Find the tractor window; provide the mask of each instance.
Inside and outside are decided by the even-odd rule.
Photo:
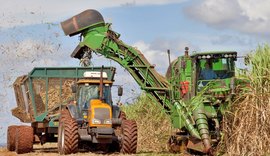
[[[81,109],[86,109],[90,106],[89,105],[90,100],[94,99],[98,99],[99,97],[99,85],[92,85],[84,86],[86,85],[81,85],[79,89],[79,96],[78,103]]]
[[[99,87],[101,87],[97,84],[98,85],[94,85],[90,84],[92,85],[81,85],[79,88],[78,102],[80,109],[87,109],[89,106],[90,100],[95,99],[99,99]],[[111,104],[111,91],[110,86],[106,86],[106,83],[103,87],[103,94],[104,102],[108,104]]]
[[[105,83],[105,86],[103,88],[103,95],[105,102],[106,103],[111,105],[112,104],[111,93],[111,88],[108,84],[108,87]]]

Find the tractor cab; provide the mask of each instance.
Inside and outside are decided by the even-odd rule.
[[[83,122],[88,124],[88,126],[93,127],[111,127],[112,110],[112,106],[111,87],[113,83],[113,82],[107,79],[107,73],[103,71],[102,75],[101,72],[85,72],[84,74],[84,78],[79,80],[77,83],[76,95],[77,99],[77,103],[78,117],[83,120]]]
[[[88,108],[90,103],[91,103],[91,100],[100,100],[105,103],[109,105],[112,105],[111,93],[111,89],[112,81],[105,80],[103,81],[102,90],[103,90],[102,94],[102,98],[101,100],[100,93],[100,84],[99,80],[79,80],[78,83],[78,88],[77,95],[78,99],[77,101],[80,108],[81,109],[86,108],[86,109]]]

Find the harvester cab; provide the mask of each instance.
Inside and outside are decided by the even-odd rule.
[[[209,91],[212,92],[219,92],[222,94],[230,91],[233,90],[233,83],[235,75],[235,62],[237,59],[237,53],[235,52],[208,52],[210,53],[205,53],[195,54],[191,56],[193,58],[195,63],[194,63],[196,67],[194,68],[196,74],[194,79],[196,82],[195,88],[197,94],[199,92],[206,86],[209,86]]]
[[[237,52],[223,52],[220,51],[216,52],[207,52],[195,53],[189,56],[188,53],[184,56],[180,56],[179,58],[172,62],[168,69],[166,76],[171,83],[177,83],[181,85],[179,85],[181,97],[189,100],[193,97],[197,95],[202,91],[206,93],[212,93],[218,97],[223,97],[231,92],[232,94],[234,91],[235,63],[237,59]]]

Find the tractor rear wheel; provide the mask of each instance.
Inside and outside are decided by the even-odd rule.
[[[8,127],[7,134],[7,147],[8,151],[15,151],[15,141],[16,137],[15,139],[16,128],[19,126],[13,125],[12,125]]]
[[[67,118],[68,119],[72,119],[72,118],[68,110],[69,109],[63,109],[61,112],[60,120],[63,121]]]
[[[121,111],[120,110],[119,117],[120,119],[125,120],[127,119],[126,116],[125,112]]]
[[[132,154],[136,153],[137,145],[137,125],[135,121],[133,120],[123,120],[122,123],[121,127],[122,131],[121,140],[121,148],[120,152],[126,154]]]
[[[15,137],[16,135],[15,144],[15,150],[17,154],[29,153],[30,152],[33,150],[33,140],[34,142],[33,128],[30,126],[19,126],[16,128]]]
[[[79,136],[78,131],[78,126],[76,121],[70,117],[66,117],[62,119],[60,119],[58,130],[58,150],[60,154],[66,154],[77,153],[78,151]]]

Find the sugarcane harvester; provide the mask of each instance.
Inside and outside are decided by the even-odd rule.
[[[214,52],[196,53],[192,55],[188,55],[188,47],[184,56],[181,56],[171,63],[165,77],[159,74],[138,49],[128,45],[120,40],[120,35],[112,30],[110,23],[105,23],[101,14],[95,10],[87,10],[61,23],[62,28],[65,34],[71,36],[80,35],[82,40],[71,55],[74,58],[83,59],[86,54],[97,53],[117,62],[127,70],[140,86],[157,104],[161,104],[170,116],[173,127],[180,130],[169,139],[169,145],[172,149],[183,150],[192,150],[204,153],[211,153],[214,146],[216,146],[221,137],[220,126],[222,118],[222,114],[229,104],[233,96],[235,86],[234,71],[234,64],[237,57],[237,53],[232,51],[226,52]],[[203,79],[201,74],[206,63],[215,71],[217,79],[213,80]]]

